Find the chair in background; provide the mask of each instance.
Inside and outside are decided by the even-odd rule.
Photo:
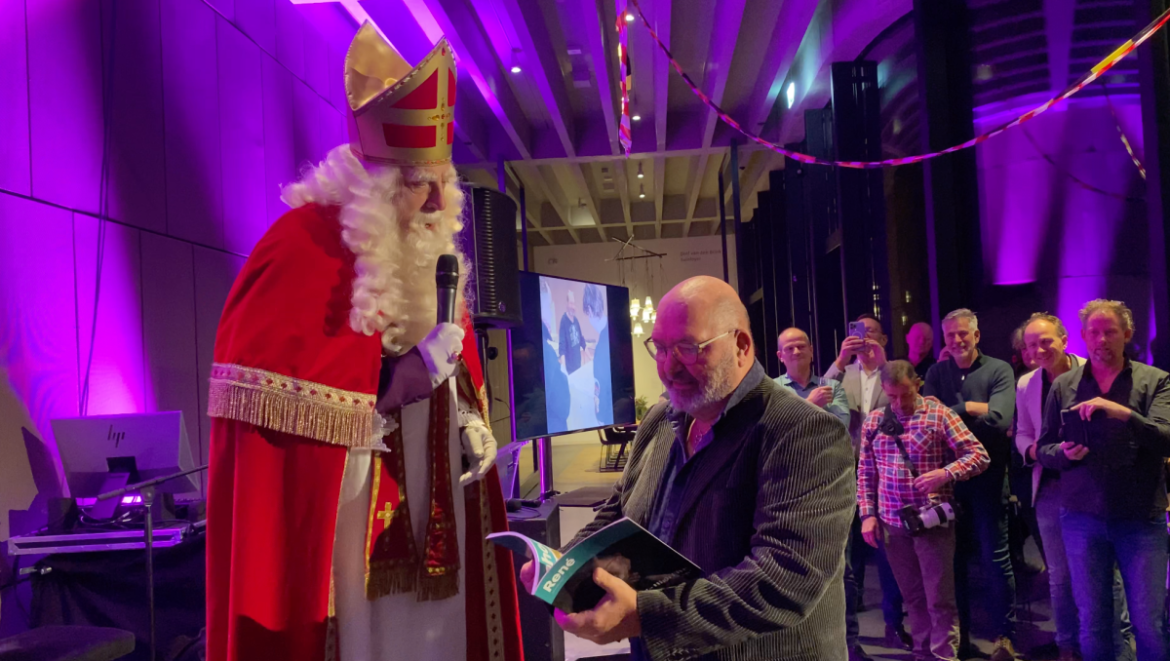
[[[599,461],[599,472],[619,472],[623,470],[626,464],[627,456],[626,450],[629,442],[633,440],[637,430],[637,425],[625,425],[597,430],[601,444],[601,455]]]

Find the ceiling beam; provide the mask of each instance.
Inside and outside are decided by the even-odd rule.
[[[687,181],[688,201],[684,227],[684,236],[689,236],[691,221],[695,219],[695,213],[700,192],[710,160],[714,156],[706,153],[692,159]]]
[[[617,58],[616,52],[610,53],[606,47],[605,33],[607,22],[601,4],[595,0],[591,2],[580,1],[584,32],[586,36],[585,53],[590,62],[593,73],[611,152],[614,156],[620,153],[620,143],[618,137],[618,111],[615,105],[614,91],[609,63]]]
[[[656,211],[656,218],[655,223],[656,233],[656,237],[660,237],[662,221],[666,161],[665,157],[659,157],[654,159],[654,195]]]
[[[756,190],[764,173],[777,168],[783,163],[783,157],[770,151],[760,151],[751,154],[742,173],[736,173],[740,178],[741,208],[746,208],[746,202]],[[730,178],[726,178],[727,184],[725,194],[725,204],[729,210],[733,194],[733,190],[730,184]]]
[[[688,221],[693,218],[705,174],[710,156],[709,154],[703,154],[691,159],[690,166],[688,171],[686,187],[688,198],[685,217]]]
[[[537,88],[547,109],[566,156],[572,157],[576,155],[575,133],[568,95],[561,72],[560,65],[547,42],[547,28],[542,24],[543,16],[536,0],[473,0],[472,4],[476,6],[477,12],[492,11],[502,20],[508,21],[518,40],[523,62],[522,75],[529,76]],[[535,38],[539,34],[545,43],[537,45]],[[530,26],[528,20],[533,20],[535,25]]]
[[[572,227],[571,218],[573,214],[572,209],[577,208],[583,202],[591,215],[595,227],[601,228],[600,217],[597,205],[582,172],[580,164],[565,164],[553,165],[553,171],[560,184],[563,191],[571,198],[567,200],[569,215],[565,218],[566,224]]]
[[[651,161],[661,158],[676,157],[686,158],[699,155],[717,155],[727,153],[728,147],[722,140],[716,140],[712,147],[640,152],[631,153],[631,159],[637,159]],[[536,165],[550,165],[558,163],[577,163],[625,161],[624,153],[618,154],[601,154],[585,156],[580,155],[572,158],[537,158],[525,159],[525,163]],[[740,145],[739,150],[741,156],[759,151],[772,151],[753,142]],[[493,161],[457,164],[463,167],[473,167],[490,169],[497,167],[497,163]]]
[[[658,152],[665,152],[667,140],[668,100],[668,84],[671,66],[668,58],[655,43],[653,50],[654,54],[653,75],[655,130]],[[669,49],[672,45],[670,40],[672,0],[655,0],[654,7],[649,19],[663,44]],[[659,221],[662,214],[659,210]]]
[[[575,230],[569,222],[568,201],[555,195],[537,166],[527,162],[515,162],[511,164],[528,189],[532,188],[559,213],[575,243],[580,243]],[[551,231],[559,228],[547,228]]]
[[[729,77],[746,6],[746,0],[719,0],[713,18],[713,29],[707,33],[711,42],[707,55],[707,72],[703,85],[709,98],[717,105],[721,105]],[[688,199],[686,217],[688,221],[693,218],[708,163],[709,155],[702,155],[693,161],[691,170],[688,174]],[[704,109],[705,115],[702,143],[703,149],[711,146],[715,130],[720,120],[717,112],[709,106]]]
[[[761,10],[766,14],[758,17],[762,25],[775,25],[771,38],[765,41],[767,46],[762,56],[758,61],[761,78],[757,79],[747,105],[747,114],[746,118],[736,117],[740,121],[747,120],[743,125],[747,130],[758,133],[762,130],[774,106],[782,95],[784,84],[802,41],[805,37],[818,4],[814,2],[763,3]]]
[[[665,53],[655,45],[654,49],[653,78],[655,129],[657,152],[664,155],[654,158],[654,184],[656,231],[655,236],[660,238],[662,222],[665,168],[665,153],[667,149],[668,111],[668,85],[671,65]],[[672,0],[655,0],[652,16],[648,17],[663,44],[670,49]]]
[[[456,26],[452,15],[448,14],[441,0],[402,0],[418,24],[433,44],[446,35],[455,53],[458,66],[467,74],[471,76],[482,97],[494,114],[511,141],[513,147],[522,159],[531,158],[531,129],[503,75],[478,19],[469,11],[461,15],[464,25]],[[467,5],[459,5],[460,9],[467,10]]]
[[[617,190],[621,201],[625,224],[627,232],[627,236],[632,236],[633,229],[632,224],[630,208],[631,194],[630,196],[628,173],[626,166],[626,161],[620,159],[612,162],[614,171],[613,174]]]

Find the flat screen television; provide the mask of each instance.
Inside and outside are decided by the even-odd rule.
[[[517,441],[635,423],[632,339],[628,288],[549,276],[528,272],[520,272],[520,286],[523,326],[511,331],[513,382],[512,402],[515,408]]]

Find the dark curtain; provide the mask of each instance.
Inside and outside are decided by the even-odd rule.
[[[52,570],[33,579],[32,627],[51,625],[85,625],[113,627],[133,632],[137,639],[135,653],[125,658],[130,661],[149,661],[149,616],[145,568],[145,554],[140,551],[103,552],[50,555],[39,564]],[[156,629],[158,659],[168,661],[192,658],[202,644],[201,635],[205,620],[205,539],[202,535],[173,547],[155,550],[154,572],[155,577]]]

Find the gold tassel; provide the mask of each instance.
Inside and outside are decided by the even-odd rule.
[[[346,391],[262,370],[231,365],[214,364],[210,382],[208,416],[231,419],[279,432],[300,436],[327,443],[352,448],[369,448],[373,444],[375,412],[372,406],[376,396]]]
[[[371,601],[387,595],[407,593],[414,591],[418,581],[417,570],[410,562],[373,562],[371,566],[370,574],[367,583],[367,599]]]
[[[421,579],[417,594],[417,601],[437,601],[452,597],[458,594],[459,582],[459,575],[457,570],[441,575],[431,575]]]

